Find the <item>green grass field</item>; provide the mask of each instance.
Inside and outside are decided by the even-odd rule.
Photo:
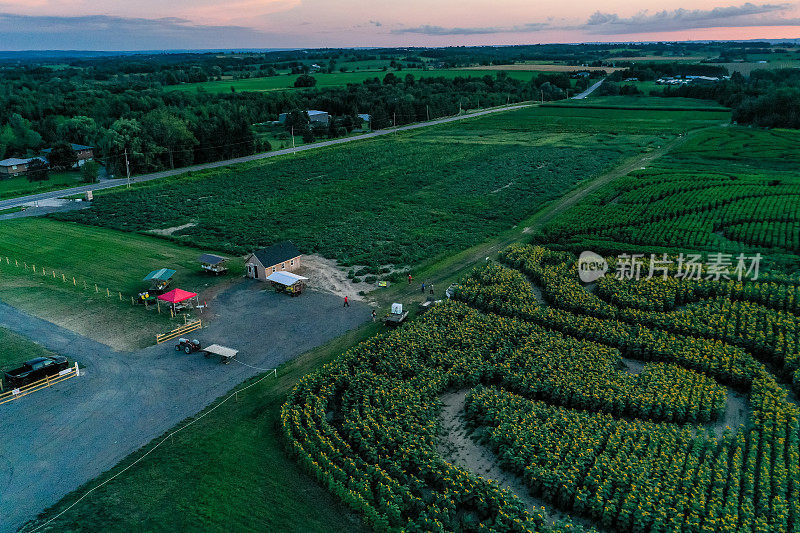
[[[17,367],[27,360],[38,357],[53,356],[55,354],[49,350],[7,329],[0,327],[0,346],[2,346],[2,350],[0,350],[0,371],[5,371]]]
[[[317,81],[316,87],[320,88],[331,87],[341,87],[351,83],[359,84],[368,79],[378,78],[382,80],[389,71],[403,79],[408,73],[417,78],[443,77],[450,79],[457,77],[473,77],[494,76],[496,72],[489,71],[485,72],[472,70],[434,70],[404,69],[400,71],[364,70],[346,72],[322,73],[316,73],[312,75]],[[237,91],[270,91],[294,89],[294,83],[299,75],[280,75],[270,77],[235,80],[225,80],[204,82],[175,86],[174,90],[193,91],[200,90],[217,93],[230,92],[232,86]],[[512,78],[527,81],[540,73],[533,71],[510,71],[506,73]]]
[[[640,109],[665,110],[683,110],[688,111],[705,110],[723,113],[729,112],[729,110],[713,101],[688,98],[673,97],[669,98],[645,96],[595,96],[591,95],[585,99],[561,101],[543,104],[544,106],[553,107],[573,106],[591,108],[627,109],[636,110]]]
[[[47,180],[32,182],[23,176],[19,176],[10,178],[0,179],[0,199],[17,197],[32,194],[67,188],[82,185],[83,183],[80,173],[76,171],[74,172],[50,172]]]
[[[548,201],[616,164],[622,158],[649,149],[681,129],[714,124],[728,115],[710,113],[699,116],[682,112],[582,110],[534,107],[370,140],[142,185],[130,190],[98,193],[91,209],[61,214],[60,218],[130,231],[140,231],[196,224],[173,234],[171,238],[198,246],[215,246],[237,254],[284,239],[291,239],[306,253],[313,252],[351,264],[411,266],[462,250],[510,227]]]
[[[178,245],[151,236],[131,234],[45,219],[27,218],[0,223],[0,273],[4,280],[0,292],[0,299],[25,311],[120,349],[152,344],[154,334],[164,332],[182,319],[171,320],[168,313],[161,314],[131,305],[130,298],[149,286],[140,280],[152,270],[164,267],[177,270],[172,286],[200,293],[243,270],[241,259],[232,258],[230,276],[213,278],[200,271],[196,258],[205,250]]]

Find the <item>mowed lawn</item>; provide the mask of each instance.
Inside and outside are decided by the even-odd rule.
[[[83,185],[84,183],[79,172],[76,171],[72,172],[50,172],[48,178],[43,181],[30,181],[24,176],[20,176],[0,179],[0,199],[11,198],[55,190]]]
[[[571,100],[548,103],[544,106],[554,106],[603,107],[624,109],[681,110],[690,111],[699,110],[723,113],[727,113],[731,110],[713,101],[689,98],[678,97],[628,96],[590,96],[580,100]]]
[[[0,371],[6,371],[18,367],[25,361],[38,357],[43,357],[57,355],[49,350],[7,329],[0,327],[0,346],[2,346],[2,350],[0,350]],[[0,381],[2,381],[2,376],[0,376]]]
[[[170,319],[169,313],[159,314],[131,304],[131,297],[148,288],[148,284],[140,280],[151,271],[162,267],[177,270],[172,286],[200,293],[230,276],[216,278],[201,271],[197,258],[204,250],[178,245],[159,238],[79,225],[47,219],[27,218],[0,223],[0,275],[4,279],[0,289],[0,299],[27,312],[120,349],[152,344],[154,335],[172,327],[183,319]],[[242,271],[242,260],[233,258],[231,264],[232,276]]]
[[[349,265],[417,267],[479,243],[510,228],[543,205],[577,185],[613,167],[623,159],[648,150],[684,129],[725,122],[728,114],[680,112],[545,108],[532,107],[373,139],[139,185],[132,189],[98,193],[90,209],[56,215],[62,219],[136,232],[190,225],[172,235],[173,239],[197,246],[214,246],[238,254],[285,239],[293,240],[304,253],[317,253]]]

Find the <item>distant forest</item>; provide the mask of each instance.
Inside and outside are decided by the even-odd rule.
[[[271,148],[256,132],[255,125],[276,120],[280,113],[309,109],[323,109],[334,117],[328,129],[296,132],[307,138],[344,135],[358,125],[357,114],[371,114],[374,129],[454,114],[458,111],[535,99],[556,100],[566,97],[566,90],[572,87],[569,73],[541,73],[524,82],[499,72],[471,77],[416,77],[406,69],[434,70],[478,65],[511,64],[523,61],[549,61],[578,65],[631,67],[623,73],[644,78],[682,69],[694,72],[728,74],[722,65],[664,62],[644,64],[627,62],[629,56],[663,56],[679,58],[701,53],[725,62],[754,53],[773,53],[777,48],[767,43],[656,43],[625,47],[606,45],[553,45],[424,49],[314,50],[228,53],[127,55],[70,58],[60,55],[0,56],[0,157],[35,155],[41,149],[63,141],[91,145],[111,173],[124,172],[124,154],[128,156],[132,172],[139,173],[250,154]],[[734,109],[734,121],[768,127],[800,127],[800,71],[755,71],[747,78],[737,75],[722,83],[663,89],[664,95],[713,99]],[[175,86],[200,82],[277,76],[302,73],[303,88],[281,91],[220,93],[174,90]],[[368,62],[383,64],[373,78],[343,87],[314,88],[313,73],[349,72]],[[587,88],[591,79],[577,79],[577,89]],[[787,44],[780,53],[797,53],[797,48]]]

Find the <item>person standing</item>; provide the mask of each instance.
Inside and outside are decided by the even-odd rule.
[[[435,294],[434,293],[434,287],[432,283],[430,283],[429,286],[429,290],[431,295]]]
[[[411,273],[409,273],[408,276],[408,284],[411,285],[412,283],[412,278],[413,280]]]
[[[344,303],[343,307],[350,307],[350,305],[349,301],[348,296],[345,296],[344,299]]]
[[[375,322],[377,317],[376,312],[373,308],[371,312],[372,322]]]
[[[425,291],[426,285],[424,281],[421,286],[421,291],[424,295]]]

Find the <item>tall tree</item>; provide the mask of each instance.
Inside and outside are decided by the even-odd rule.
[[[66,120],[59,125],[56,131],[59,138],[61,140],[77,144],[89,145],[95,142],[98,130],[97,122],[92,118],[85,116],[77,116]]]
[[[77,155],[75,151],[69,143],[62,141],[55,144],[48,155],[48,160],[51,168],[55,170],[67,170],[73,168],[77,163]]]

